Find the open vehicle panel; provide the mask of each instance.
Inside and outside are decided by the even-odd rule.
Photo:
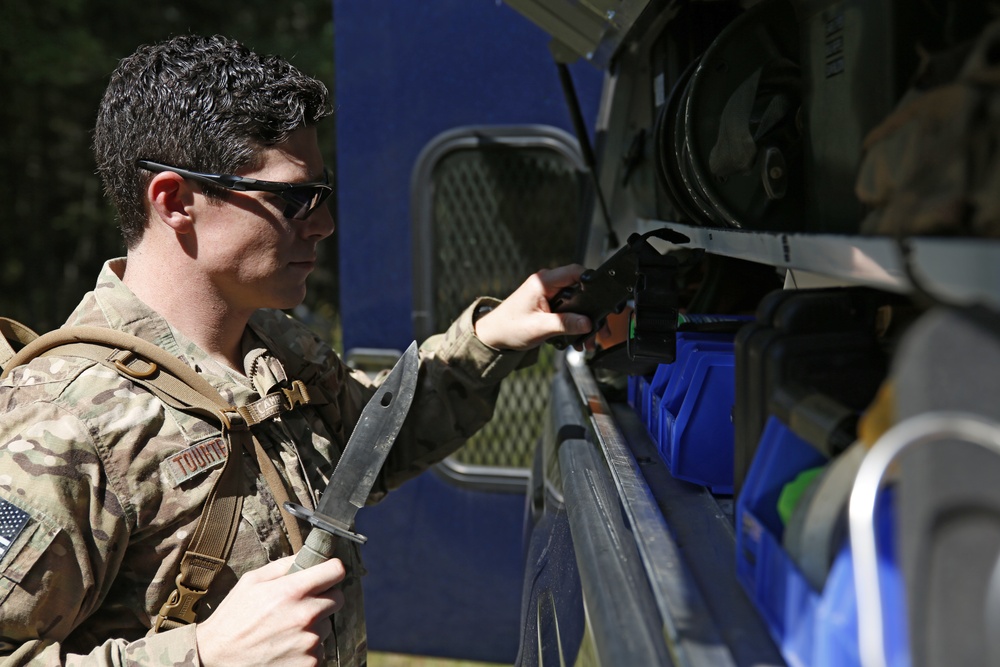
[[[400,3],[380,19],[351,2],[336,2],[339,206],[345,347],[356,363],[379,359],[437,330],[480,293],[502,296],[536,268],[578,261],[596,269],[639,234],[670,230],[649,242],[664,261],[640,264],[630,297],[610,306],[613,335],[598,354],[543,348],[539,365],[506,381],[495,420],[463,452],[364,512],[372,648],[528,665],[899,665],[994,664],[1000,653],[990,631],[1000,619],[1000,498],[996,486],[1000,384],[1000,247],[993,218],[996,75],[996,2],[945,0],[660,0],[630,1],[510,0],[506,3]],[[569,71],[579,106],[563,88]]]

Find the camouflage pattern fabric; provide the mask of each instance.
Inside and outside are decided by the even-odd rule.
[[[41,357],[17,369],[0,386],[0,624],[0,653],[10,665],[199,665],[193,625],[147,636],[151,622],[174,587],[180,560],[200,516],[203,501],[221,470],[215,442],[221,435],[213,425],[172,408],[108,368],[76,357]],[[94,291],[85,297],[67,324],[109,327],[135,334],[162,347],[195,369],[235,405],[245,404],[265,394],[284,377],[300,380],[327,399],[324,405],[300,407],[254,429],[284,480],[293,500],[314,507],[366,402],[375,389],[365,374],[348,369],[335,353],[307,329],[277,310],[257,312],[244,339],[246,378],[220,365],[136,298],[121,282],[125,260],[113,260],[104,267]],[[477,301],[443,334],[427,340],[421,347],[420,383],[410,414],[369,499],[373,502],[450,453],[491,417],[501,378],[526,361],[524,353],[498,352],[482,344],[473,333],[472,313]],[[242,453],[249,490],[231,557],[199,607],[199,618],[207,618],[242,574],[292,552],[277,506],[252,457]],[[366,644],[360,577],[364,572],[357,544],[341,539],[337,556],[346,563],[345,609],[334,618],[335,636],[327,647],[328,663],[346,666],[365,664]]]
[[[856,192],[860,200],[872,209],[860,226],[863,233],[897,236],[913,234],[984,236],[1000,237],[1000,154],[997,150],[1000,123],[1000,68],[994,54],[996,41],[1000,36],[1000,22],[986,28],[954,78],[946,83],[911,90],[888,117],[865,138],[865,152],[856,183]],[[929,60],[923,69],[934,73],[934,62]]]

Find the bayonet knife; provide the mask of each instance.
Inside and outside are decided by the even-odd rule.
[[[413,342],[399,360],[363,410],[315,511],[310,510],[293,503],[285,503],[285,507],[291,514],[311,524],[312,528],[288,573],[308,568],[332,557],[337,537],[343,537],[363,544],[367,538],[350,530],[356,513],[365,503],[376,478],[401,428],[413,399],[417,383],[418,367],[417,344]]]

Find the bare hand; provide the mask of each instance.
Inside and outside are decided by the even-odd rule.
[[[476,323],[476,335],[485,344],[496,349],[527,350],[536,347],[552,336],[561,335],[580,335],[591,331],[592,324],[589,318],[583,315],[571,313],[551,313],[548,301],[562,289],[577,283],[585,268],[575,264],[548,270],[542,270],[529,277],[520,287],[492,311],[482,316]]]
[[[196,625],[196,636],[201,662],[206,667],[247,666],[251,665],[314,666],[322,663],[324,656],[323,643],[332,632],[331,615],[343,607],[343,593],[334,587],[344,580],[345,570],[341,560],[333,559],[285,576],[294,561],[293,555],[268,564],[243,576],[209,618]]]

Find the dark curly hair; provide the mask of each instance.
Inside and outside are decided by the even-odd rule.
[[[192,170],[229,174],[248,166],[253,167],[261,148],[281,143],[295,130],[318,122],[332,112],[326,87],[319,81],[300,72],[282,57],[258,55],[238,42],[225,37],[180,36],[161,43],[139,47],[135,53],[121,61],[112,76],[100,106],[94,136],[94,149],[97,166],[106,192],[117,210],[121,231],[127,247],[132,249],[142,237],[147,218],[144,191],[152,175],[138,169],[136,159],[146,159]],[[207,188],[206,196],[219,196]]]

